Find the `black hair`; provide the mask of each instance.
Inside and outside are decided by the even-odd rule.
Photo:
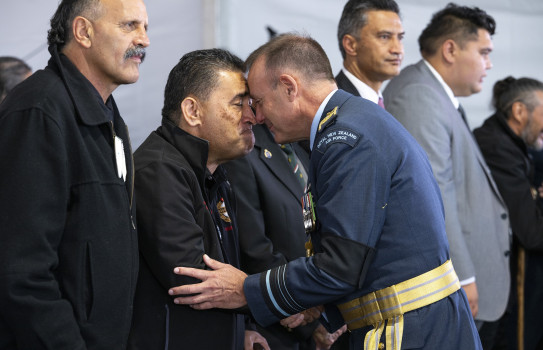
[[[360,30],[362,28],[367,24],[367,11],[389,11],[400,15],[399,5],[393,0],[349,0],[344,7],[338,26],[337,36],[340,51],[344,60],[346,56],[346,53],[342,43],[344,36],[348,34],[358,39]]]
[[[517,79],[511,76],[505,78],[496,82],[493,88],[492,104],[496,110],[502,112],[508,119],[511,115],[512,111],[512,107],[515,102],[520,102],[524,103],[530,112],[537,106],[539,102],[535,94],[536,91],[543,91],[543,83],[535,79],[525,77]]]
[[[244,72],[244,63],[240,58],[225,50],[221,49],[209,49],[205,50],[199,50],[188,53],[183,56],[175,67],[170,72],[165,89],[164,98],[164,104],[161,115],[178,125],[180,120],[181,114],[180,106],[182,101],[187,97],[191,95],[203,101],[207,100],[212,92],[216,87],[218,83],[218,73],[221,71]]]
[[[90,19],[95,19],[100,16],[102,8],[99,0],[62,0],[50,21],[51,28],[49,29],[47,39],[49,45],[56,45],[60,51],[73,37],[72,30],[72,23],[77,16],[86,16]]]
[[[430,22],[420,35],[418,39],[420,51],[425,57],[434,55],[438,50],[439,46],[447,39],[453,39],[462,48],[467,41],[478,40],[478,29],[484,29],[491,35],[495,34],[496,23],[494,19],[483,10],[477,7],[459,6],[453,3],[449,3],[446,7],[433,15]]]

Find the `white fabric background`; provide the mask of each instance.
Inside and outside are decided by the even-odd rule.
[[[342,62],[336,39],[337,25],[345,1],[337,0],[146,0],[149,19],[149,35],[151,42],[146,60],[141,67],[140,79],[136,84],[118,87],[114,94],[122,114],[129,126],[134,150],[159,123],[164,87],[169,72],[183,54],[196,49],[218,47],[229,49],[243,59],[254,49],[268,40],[267,25],[281,33],[294,30],[309,34],[321,43],[328,54],[335,74],[341,68]],[[543,0],[457,0],[459,4],[479,6],[491,14],[497,20],[497,32],[494,38],[495,49],[491,56],[494,66],[488,73],[481,93],[460,100],[466,110],[472,128],[479,126],[492,112],[489,106],[492,87],[495,81],[509,75],[517,77],[528,76],[543,80],[543,71],[540,66],[543,52],[543,41],[540,36],[543,19]],[[46,65],[49,55],[46,49],[46,33],[49,27],[49,20],[58,5],[57,0],[0,0],[0,55],[11,55],[25,58],[35,71]],[[406,32],[404,66],[419,60],[417,38],[430,19],[431,14],[448,4],[447,0],[397,0],[401,9],[404,28]]]

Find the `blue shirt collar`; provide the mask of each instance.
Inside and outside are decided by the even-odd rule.
[[[310,138],[310,149],[312,150],[319,122],[323,112],[327,104],[331,98],[338,89],[334,89],[334,90],[330,92],[328,96],[324,99],[316,113],[314,117],[311,125]]]

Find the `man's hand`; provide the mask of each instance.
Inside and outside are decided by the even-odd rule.
[[[317,306],[301,311],[304,316],[304,321],[303,325],[310,323],[320,318],[321,314],[324,310],[324,306]]]
[[[323,307],[321,306],[317,306],[303,311],[297,314],[293,315],[281,320],[280,323],[283,326],[291,329],[299,326],[303,326],[307,324],[312,322],[320,317]]]
[[[478,294],[477,287],[475,282],[468,284],[461,287],[463,288],[465,293],[466,293],[470,308],[473,318],[475,318],[478,312]]]
[[[316,346],[316,350],[326,350],[330,349],[334,342],[347,330],[347,326],[345,325],[333,333],[329,333],[324,327],[323,325],[319,325],[313,333],[313,337],[315,341]]]
[[[295,328],[304,324],[304,316],[301,312],[296,314],[292,315],[284,319],[280,320],[280,324],[290,330],[290,329]]]
[[[191,268],[175,267],[174,273],[200,279],[202,283],[179,286],[169,289],[169,295],[179,295],[194,294],[196,295],[185,297],[179,297],[173,300],[177,304],[189,305],[195,309],[205,309],[216,308],[233,309],[241,307],[247,304],[243,289],[244,280],[248,275],[228,264],[225,264],[212,259],[208,256],[204,255],[203,260],[213,271]]]
[[[255,331],[247,330],[245,331],[244,350],[248,350],[261,349],[270,350],[270,348],[265,338],[259,333]]]

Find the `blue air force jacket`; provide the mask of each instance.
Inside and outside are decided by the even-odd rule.
[[[251,311],[259,323],[268,324],[316,305],[327,304],[326,318],[337,328],[343,323],[334,305],[401,282],[436,268],[449,259],[448,244],[445,232],[443,208],[439,189],[424,151],[400,124],[380,107],[366,100],[338,90],[325,107],[311,153],[310,180],[316,208],[317,228],[312,236],[315,252],[314,257],[297,259],[287,264],[263,273],[249,276],[243,288]],[[477,349],[479,342],[464,294],[459,291],[425,308],[406,313],[403,347],[430,348],[438,346],[433,340],[448,339],[447,349]],[[367,329],[352,337],[351,345],[360,343]],[[336,115],[324,122],[323,117],[336,108]],[[432,324],[443,318],[447,321],[438,325]]]

